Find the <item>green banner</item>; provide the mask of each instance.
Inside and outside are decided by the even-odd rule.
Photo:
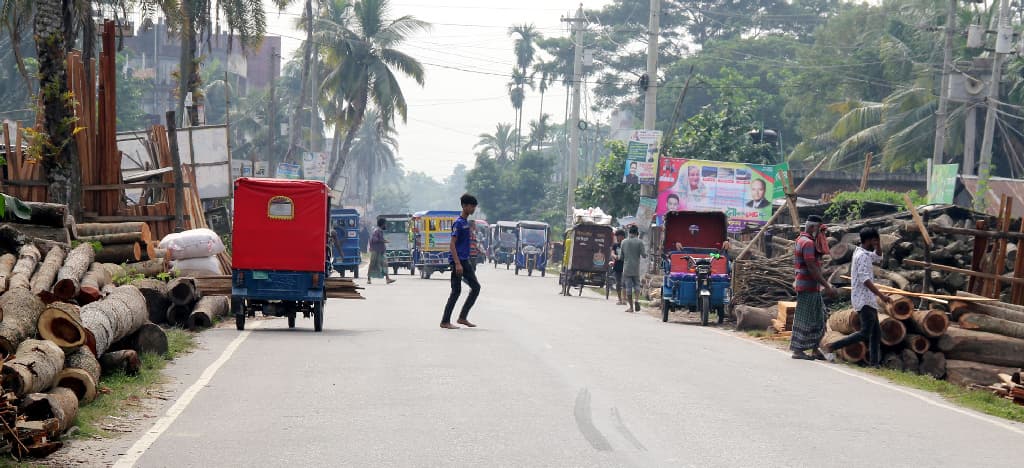
[[[933,165],[929,183],[930,188],[927,199],[927,204],[952,204],[954,198],[959,168],[958,164]]]

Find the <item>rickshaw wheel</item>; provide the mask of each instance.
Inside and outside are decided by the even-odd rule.
[[[707,326],[709,321],[710,309],[710,302],[708,297],[702,297],[699,301],[699,309],[701,321],[701,326]]]
[[[546,273],[546,270],[541,270],[541,277],[545,277]]]
[[[725,317],[725,306],[718,306],[720,307],[716,307],[716,312],[718,316],[717,323],[720,325],[724,323]]]
[[[244,312],[240,312],[242,313],[238,313],[235,315],[236,321],[236,326],[237,330],[241,331],[244,330],[245,326],[245,322],[246,320]]]
[[[669,313],[670,309],[668,301],[666,301],[663,297],[662,302],[662,319],[663,323],[668,321]]]
[[[410,275],[414,275],[416,274],[416,270],[415,265],[416,264],[410,263],[408,267],[410,271]]]
[[[519,272],[520,270],[518,266],[515,269],[515,275],[519,275]]]
[[[394,275],[398,275],[398,272],[399,268],[397,265],[393,267],[393,273]]]
[[[296,316],[293,312],[293,314],[289,314],[287,317],[288,323],[288,328],[295,328],[296,320]]]
[[[532,269],[528,269],[528,276],[532,276],[532,271],[533,271]]]
[[[323,324],[323,310],[325,305],[323,301],[319,301],[314,303],[313,309],[314,329],[315,332],[322,332]]]
[[[354,267],[356,268],[353,268],[353,278],[359,279],[359,271],[358,267]]]

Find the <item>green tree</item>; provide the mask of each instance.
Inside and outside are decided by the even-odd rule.
[[[150,123],[143,108],[143,100],[151,86],[146,80],[137,78],[129,72],[118,77],[116,85],[117,109],[117,127],[118,131],[144,130]],[[128,53],[117,54],[116,60],[119,70],[123,70],[125,63],[128,59]]]
[[[626,160],[626,145],[619,141],[611,141],[606,144],[607,154],[597,165],[594,174],[584,179],[576,191],[576,206],[581,207],[599,207],[607,213],[617,217],[627,216],[635,214],[639,201],[640,185],[622,183]]]
[[[383,120],[377,110],[372,108],[366,113],[366,117],[353,143],[351,152],[352,162],[355,167],[358,181],[364,181],[366,199],[371,200],[374,193],[374,184],[381,174],[388,169],[396,165],[396,152],[398,145],[396,133],[389,123]]]
[[[517,69],[513,73],[509,92],[511,101],[516,113],[516,134],[522,136],[522,108],[525,98],[525,87],[529,85],[532,89],[532,78],[528,76],[527,71],[533,64],[536,56],[536,42],[543,37],[533,24],[523,24],[509,28],[508,35],[514,37],[514,52]],[[514,153],[518,158],[520,150],[517,144]]]
[[[685,122],[668,145],[667,154],[673,157],[708,160],[763,164],[773,164],[782,159],[773,145],[768,143],[754,143],[748,133],[759,129],[757,124],[750,115],[751,109],[749,104],[731,104],[727,103],[717,110],[709,106]]]
[[[482,133],[478,136],[479,141],[473,148],[478,148],[484,153],[495,158],[500,161],[505,161],[510,160],[515,147],[519,145],[516,136],[513,131],[512,124],[504,123],[498,123],[493,134]]]

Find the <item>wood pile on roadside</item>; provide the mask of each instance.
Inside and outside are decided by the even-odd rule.
[[[353,279],[330,277],[325,280],[325,291],[327,299],[365,299],[358,291],[364,288],[357,286]],[[232,276],[223,276],[200,277],[194,278],[197,289],[204,295],[231,295],[231,286]]]

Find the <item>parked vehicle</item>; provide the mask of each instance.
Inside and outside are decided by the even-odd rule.
[[[475,259],[477,264],[481,264],[488,261],[489,243],[489,226],[486,220],[477,219],[473,221],[473,235],[471,245],[471,257]]]
[[[519,221],[517,225],[517,239],[515,255],[515,261],[516,265],[515,272],[517,276],[520,270],[526,270],[531,277],[534,270],[539,270],[542,277],[546,275],[547,257],[547,247],[550,230],[548,223],[532,221]]]
[[[508,270],[515,261],[515,257],[518,235],[517,223],[510,221],[498,221],[497,224],[492,226],[492,236],[493,240],[491,258],[496,269],[499,264],[504,264]]]
[[[384,236],[387,243],[385,255],[388,267],[392,268],[393,272],[397,275],[400,268],[409,269],[410,274],[415,274],[415,267],[412,257],[411,226],[412,217],[408,214],[387,214],[378,216],[378,220],[385,219]]]
[[[610,295],[610,290],[612,282],[609,277],[611,262],[611,248],[614,242],[613,237],[613,230],[610,226],[594,224],[579,224],[567,230],[564,236],[564,252],[559,280],[563,295],[569,296],[571,288],[578,288],[580,297],[585,286],[593,286],[605,288],[606,300]]]
[[[662,321],[667,322],[670,311],[684,308],[700,313],[701,325],[707,325],[712,311],[717,313],[719,324],[724,320],[726,307],[731,299],[730,268],[724,247],[727,237],[727,218],[723,212],[703,212],[683,211],[666,213],[664,220],[664,251],[663,266],[665,273],[662,291]]]
[[[416,213],[412,216],[413,235],[413,260],[415,268],[419,270],[421,279],[429,279],[434,272],[444,272],[450,270],[450,253],[451,229],[456,219],[460,216],[461,212],[457,211],[423,211]]]
[[[243,331],[247,315],[254,316],[257,309],[266,315],[287,316],[289,328],[293,328],[298,314],[314,319],[314,331],[322,331],[325,297],[325,279],[329,276],[331,263],[328,246],[328,190],[325,184],[318,181],[240,178],[235,181],[234,196],[231,312],[235,316],[237,329]]]
[[[330,210],[330,216],[333,238],[331,243],[333,250],[333,258],[332,267],[344,278],[347,272],[352,272],[353,278],[359,278],[359,267],[362,261],[360,250],[360,215],[355,209],[347,208],[338,208]]]

